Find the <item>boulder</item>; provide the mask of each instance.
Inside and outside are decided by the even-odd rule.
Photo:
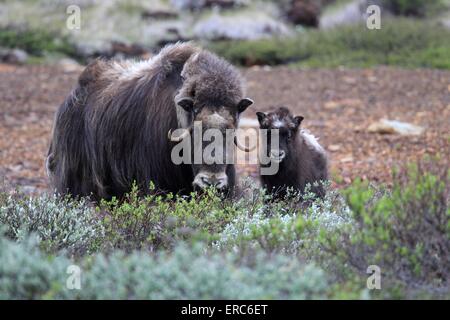
[[[245,0],[171,0],[172,5],[179,10],[191,10],[191,11],[214,7],[222,8],[226,9],[245,5]]]
[[[266,14],[262,13],[237,13],[233,15],[221,15],[216,12],[211,15],[207,18],[200,21],[194,26],[194,34],[196,38],[210,40],[253,40],[275,36],[287,34],[289,33],[289,29],[285,25]]]
[[[420,135],[426,130],[422,127],[408,123],[398,121],[394,120],[382,119],[381,120],[371,124],[368,128],[368,132],[374,133],[385,134],[390,134],[411,135]]]
[[[319,27],[319,18],[321,11],[321,5],[320,1],[314,0],[292,0],[287,10],[286,15],[288,20],[292,23],[297,25],[301,25],[313,27]]]
[[[113,41],[109,42],[105,42],[98,50],[96,47],[90,46],[77,47],[77,52],[79,56],[90,59],[98,57],[115,58],[121,59],[130,58],[140,57],[148,55],[151,52],[141,45],[134,43],[127,43],[119,41]]]
[[[25,64],[28,59],[28,55],[24,50],[18,49],[0,48],[0,61],[5,63],[14,64]]]
[[[343,4],[338,3],[335,8],[328,10],[321,15],[319,24],[321,28],[333,28],[337,26],[343,25],[354,24],[366,21],[367,17],[367,8],[371,5],[377,5],[381,7],[383,16],[389,15],[389,12],[382,5],[382,0],[353,0]]]
[[[122,42],[116,41],[112,41],[111,46],[111,55],[114,56],[121,55],[127,57],[133,57],[140,56],[148,52],[144,47],[138,44],[129,44]]]
[[[81,72],[84,68],[85,67],[81,65],[76,61],[72,59],[68,58],[64,58],[58,61],[58,63],[59,67],[65,72],[70,73],[74,72],[75,73]]]
[[[178,18],[178,13],[174,12],[175,11],[163,10],[146,10],[141,13],[142,18],[145,19],[165,20]]]

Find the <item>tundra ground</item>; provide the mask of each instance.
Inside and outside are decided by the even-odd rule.
[[[247,79],[248,96],[255,100],[255,105],[245,112],[244,117],[256,120],[255,111],[269,111],[280,105],[288,106],[294,113],[305,116],[302,126],[310,129],[329,153],[331,177],[335,186],[341,187],[350,184],[357,176],[375,183],[384,182],[390,183],[392,168],[396,165],[422,158],[427,155],[439,155],[450,158],[450,71],[428,70],[410,70],[382,67],[371,69],[303,69],[291,67],[255,67],[242,71]],[[25,66],[0,65],[0,175],[9,185],[22,187],[26,192],[41,192],[49,188],[43,165],[49,139],[54,113],[76,82],[80,70],[76,68],[69,70],[56,66],[31,65]],[[394,134],[368,133],[369,125],[383,118],[411,123],[425,128],[424,134],[417,136],[405,136]],[[251,165],[238,168],[240,175],[257,177],[257,166]]]

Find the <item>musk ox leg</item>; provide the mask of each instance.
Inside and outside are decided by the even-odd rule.
[[[46,171],[47,176],[51,179],[53,178],[55,166],[54,159],[54,154],[52,153],[50,153],[47,157],[45,161],[45,165]]]
[[[56,114],[51,143],[45,163],[47,174],[53,187],[61,194],[71,193],[73,196],[84,195],[89,195],[93,190],[93,184],[90,165],[86,143],[86,134],[84,119],[88,96],[93,92],[98,91],[102,84],[101,76],[109,67],[109,62],[100,59],[96,59],[85,68],[79,77],[78,81],[78,85],[59,108]]]
[[[50,179],[50,184],[58,193],[63,194],[69,193],[74,196],[82,195],[86,195],[91,182],[89,178],[86,157],[86,152],[84,142],[84,133],[85,135],[83,116],[83,112],[86,95],[86,90],[78,86],[67,98],[65,102],[59,107],[55,118],[52,139],[45,164],[47,173]]]

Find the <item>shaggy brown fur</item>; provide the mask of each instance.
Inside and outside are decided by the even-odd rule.
[[[187,43],[164,47],[158,55],[147,61],[138,62],[97,60],[90,64],[80,76],[77,86],[57,111],[47,162],[47,169],[53,185],[60,194],[70,193],[75,196],[92,196],[96,199],[122,195],[130,190],[134,180],[142,190],[147,191],[151,180],[158,189],[167,192],[189,192],[193,190],[193,179],[199,171],[227,171],[229,188],[234,185],[234,169],[232,165],[211,168],[203,164],[198,168],[188,164],[175,165],[171,160],[171,150],[174,144],[167,139],[167,131],[179,128],[190,128],[195,120],[204,120],[204,127],[224,127],[221,123],[209,123],[206,114],[220,111],[228,115],[225,126],[235,128],[239,113],[251,104],[251,100],[244,99],[240,75],[231,65],[214,55]]]
[[[263,147],[263,152],[273,160],[279,161],[279,171],[274,175],[261,175],[261,180],[264,186],[269,192],[273,192],[276,197],[283,197],[286,193],[286,189],[290,187],[298,191],[303,192],[307,184],[311,184],[311,191],[321,198],[325,194],[323,186],[318,182],[327,180],[328,176],[327,167],[327,158],[324,149],[319,145],[314,137],[305,130],[299,130],[303,117],[299,116],[292,116],[287,108],[281,107],[275,112],[266,114],[258,111],[257,114],[261,129],[268,129],[268,136],[267,145]],[[279,150],[271,150],[271,138],[273,135],[273,129],[279,129]]]

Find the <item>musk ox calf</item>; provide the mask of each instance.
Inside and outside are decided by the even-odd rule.
[[[311,191],[321,198],[325,193],[321,181],[325,181],[328,177],[327,166],[327,157],[324,149],[320,146],[315,137],[307,131],[299,128],[303,118],[302,116],[293,116],[287,108],[282,107],[274,112],[266,114],[267,113],[257,112],[258,120],[260,124],[260,129],[267,129],[267,143],[262,146],[262,151],[264,155],[279,164],[277,173],[273,175],[261,175],[261,182],[266,189],[274,194],[276,198],[283,197],[286,195],[287,188],[293,188],[295,191],[304,192],[307,184],[311,185]],[[278,139],[279,143],[272,144],[272,139]],[[278,145],[278,148],[274,148],[273,145]]]
[[[46,166],[52,184],[59,193],[77,196],[91,196],[95,199],[118,197],[129,191],[134,181],[145,193],[152,181],[157,189],[165,192],[186,193],[212,185],[226,191],[235,185],[235,170],[233,164],[223,163],[187,163],[175,164],[171,158],[171,151],[178,141],[193,143],[190,133],[195,121],[199,121],[204,129],[233,130],[237,127],[240,113],[252,104],[252,100],[244,97],[242,79],[238,71],[227,62],[213,54],[186,42],[164,47],[159,54],[143,62],[97,60],[87,66],[79,78],[77,86],[57,111]],[[176,136],[174,131],[181,128],[183,133]]]

